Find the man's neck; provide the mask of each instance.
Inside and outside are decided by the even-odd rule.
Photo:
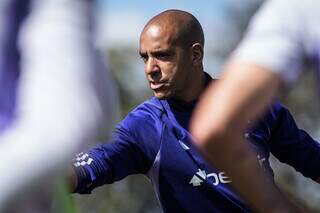
[[[199,73],[197,73],[197,75],[191,77],[190,82],[191,82],[190,86],[187,90],[186,94],[184,97],[180,97],[174,98],[176,99],[185,102],[191,102],[197,100],[200,96],[204,90],[206,85],[206,79],[205,72],[203,71],[199,71]]]

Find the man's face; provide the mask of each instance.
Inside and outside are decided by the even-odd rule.
[[[188,76],[189,73],[192,69],[192,58],[190,50],[183,49],[180,45],[177,45],[173,38],[173,34],[172,30],[155,25],[151,25],[141,34],[140,41],[140,48],[139,52],[144,62],[144,70],[150,87],[153,91],[155,96],[160,99],[174,98],[183,99],[188,91],[188,84],[191,83]]]

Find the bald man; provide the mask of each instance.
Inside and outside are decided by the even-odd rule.
[[[193,145],[188,129],[190,117],[200,95],[212,79],[203,69],[203,56],[204,36],[201,26],[194,16],[186,12],[177,10],[168,10],[157,15],[148,22],[141,33],[139,53],[144,62],[144,68],[147,80],[154,94],[152,98],[144,102],[128,114],[126,118],[118,125],[110,143],[100,145],[84,153],[79,154],[74,160],[73,180],[75,192],[82,193],[90,193],[94,188],[104,184],[109,184],[122,179],[131,174],[144,174],[150,179],[164,212],[251,212],[250,208],[230,187],[232,181],[224,171],[219,171],[209,166],[198,152]],[[281,160],[293,166],[308,178],[320,175],[302,163],[306,160],[315,167],[320,161],[314,157],[314,149],[320,150],[315,141],[303,131],[299,130],[295,124],[289,112],[279,104],[275,104],[258,126],[247,134],[247,138],[259,153],[258,157],[262,167],[268,174],[272,174],[268,159],[270,149]],[[310,152],[310,159],[305,159],[300,153],[302,145]],[[298,158],[291,159],[287,157],[295,154]],[[280,152],[284,148],[289,152]],[[271,176],[269,181],[273,184]]]

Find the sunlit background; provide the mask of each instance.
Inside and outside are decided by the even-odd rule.
[[[259,0],[140,0],[133,1],[125,0],[116,0],[110,1],[98,0],[96,8],[97,29],[96,34],[96,43],[110,65],[120,91],[123,118],[131,109],[151,96],[146,83],[143,71],[143,65],[138,53],[138,45],[140,32],[148,20],[155,15],[167,9],[178,9],[185,10],[193,14],[200,22],[204,30],[206,41],[204,63],[205,71],[209,73],[214,77],[218,77],[226,57],[233,49],[241,38],[251,16],[259,7],[263,1]],[[95,190],[91,195],[74,195],[73,198],[76,211],[85,213],[96,212],[120,212],[141,213],[162,212],[147,178],[141,175],[128,178],[112,185],[107,185]],[[313,137],[320,139],[319,123],[320,119],[320,105],[314,89],[313,72],[307,72],[298,83],[294,89],[280,95],[280,99],[288,106],[300,127],[308,131]],[[288,167],[272,159],[273,166],[276,178],[280,185],[288,192],[304,202],[310,207],[320,212],[320,187]]]

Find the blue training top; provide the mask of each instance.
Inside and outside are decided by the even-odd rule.
[[[190,118],[196,102],[188,103],[172,100],[159,100],[154,97],[140,105],[130,113],[117,127],[111,142],[94,147],[86,153],[79,153],[74,160],[74,167],[78,177],[78,185],[75,192],[82,193],[90,193],[95,187],[105,184],[109,184],[122,179],[131,174],[146,174],[150,179],[164,212],[251,212],[249,208],[230,187],[231,180],[225,172],[216,170],[208,165],[192,144],[188,129]],[[272,172],[268,160],[270,152],[281,161],[290,165],[307,177],[316,178],[320,176],[320,170],[314,168],[320,168],[320,145],[309,136],[305,131],[298,129],[289,111],[280,104],[276,102],[261,121],[245,136],[258,153],[257,160],[266,170]]]

